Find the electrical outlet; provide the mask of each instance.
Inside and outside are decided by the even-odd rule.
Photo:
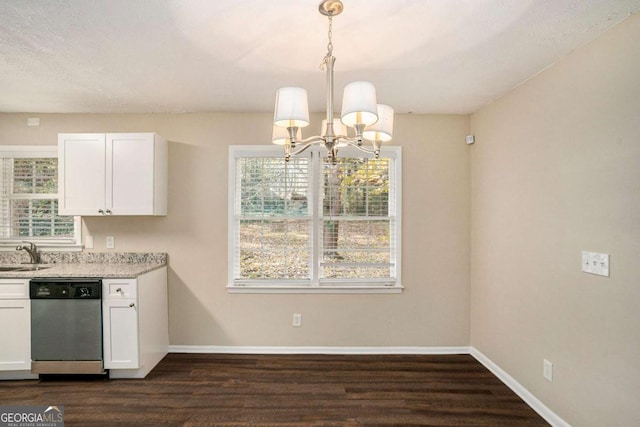
[[[545,359],[543,359],[543,377],[550,382],[554,381],[553,380],[553,364],[549,361]]]
[[[89,249],[93,249],[94,247],[94,241],[93,236],[89,235],[86,235],[85,238],[85,248]]]
[[[293,316],[293,321],[292,325],[295,327],[301,327],[302,325],[302,314],[298,313],[294,313]]]
[[[109,249],[114,249],[115,247],[115,241],[114,236],[107,236],[106,239],[106,248]]]

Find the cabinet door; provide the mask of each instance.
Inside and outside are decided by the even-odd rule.
[[[59,214],[64,215],[100,215],[100,210],[105,210],[106,174],[106,145],[105,134],[59,134],[58,138],[59,160]]]
[[[31,370],[30,306],[30,300],[26,299],[18,300],[0,300],[0,339],[0,371],[15,370]]]
[[[107,134],[107,145],[112,155],[111,168],[107,168],[107,209],[111,210],[114,215],[154,215],[154,134],[148,133],[138,133],[136,134]]]
[[[135,369],[139,368],[139,349],[137,304],[135,299],[105,299],[103,302],[103,341],[104,365],[105,369]]]

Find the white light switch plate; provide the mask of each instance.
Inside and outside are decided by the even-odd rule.
[[[609,269],[610,255],[608,254],[591,252],[587,251],[582,251],[582,271],[587,273],[609,277]]]
[[[106,248],[109,249],[114,249],[115,247],[115,241],[114,236],[107,236],[106,239]]]

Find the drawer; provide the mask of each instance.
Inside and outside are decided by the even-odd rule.
[[[29,280],[19,279],[0,279],[0,299],[29,299]]]
[[[137,297],[137,279],[103,279],[102,294],[102,299],[114,299],[133,298]]]

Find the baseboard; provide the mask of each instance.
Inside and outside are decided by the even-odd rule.
[[[544,404],[506,372],[497,365],[481,352],[474,347],[470,347],[471,351],[470,354],[488,369],[506,385],[513,391],[535,411],[549,423],[554,427],[572,427],[565,421]]]
[[[202,353],[225,354],[324,354],[347,355],[386,355],[403,354],[426,355],[469,354],[477,360],[488,369],[535,411],[554,427],[572,427],[545,405],[512,377],[477,349],[469,346],[447,347],[343,347],[321,346],[204,346],[182,345],[172,345],[168,347],[170,353]]]
[[[470,354],[471,348],[466,346],[456,347],[343,347],[321,346],[202,346],[180,345],[172,345],[168,348],[170,353],[206,353],[253,354],[336,354],[345,355],[349,354],[360,355],[377,355],[410,354],[425,355],[448,354]]]

